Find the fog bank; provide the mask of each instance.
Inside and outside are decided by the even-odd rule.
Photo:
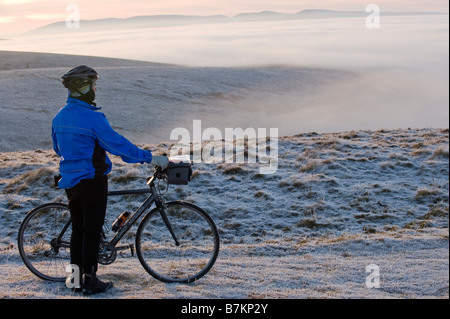
[[[367,29],[364,17],[331,19],[244,21],[139,28],[135,26],[123,29],[88,31],[82,29],[68,29],[63,32],[28,35],[0,42],[0,49],[99,56],[174,64],[178,66],[160,68],[157,64],[136,68],[110,62],[92,61],[100,73],[98,101],[115,126],[141,143],[168,140],[172,129],[179,127],[191,129],[193,120],[202,120],[205,129],[210,126],[220,128],[277,127],[280,135],[290,135],[308,131],[333,132],[363,129],[449,127],[448,15],[432,16],[381,16],[380,28]],[[14,117],[4,109],[33,110],[36,97],[40,102],[44,111],[49,105],[52,111],[38,115],[50,117],[65,97],[57,80],[70,64],[80,64],[84,59],[80,59],[65,59],[65,64],[49,63],[46,70],[35,71],[25,70],[0,72],[2,113]],[[22,69],[33,67],[32,60],[24,57]],[[0,61],[0,69],[5,68],[7,60]],[[12,125],[9,119],[4,118],[6,125]],[[39,83],[38,91],[34,83]]]

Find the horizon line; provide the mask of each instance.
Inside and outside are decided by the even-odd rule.
[[[233,15],[217,14],[205,15],[183,14],[160,14],[138,15],[121,18],[112,16],[110,17],[94,19],[80,19],[79,22],[89,22],[105,20],[119,20],[123,21],[136,18],[167,17],[181,17],[204,18],[225,17],[223,18],[234,19],[244,15],[255,15],[267,13],[280,15],[291,16],[299,15],[302,13],[306,13],[315,11],[317,13],[351,13],[368,14],[368,12],[364,10],[346,10],[324,9],[306,9],[289,13],[270,10],[255,11],[243,12]],[[416,14],[433,15],[448,15],[450,12],[430,11],[387,11],[385,12],[381,11],[380,15],[387,14],[393,15],[398,14],[408,14],[412,15]],[[24,35],[41,29],[50,26],[67,22],[63,20],[59,20],[54,22],[48,23],[38,27],[22,32],[16,35]]]

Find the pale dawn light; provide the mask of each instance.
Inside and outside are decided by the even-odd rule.
[[[103,0],[93,1],[81,0],[77,1],[69,0],[1,0],[0,5],[0,20],[3,26],[0,30],[0,35],[20,33],[52,23],[62,21],[67,16],[66,9],[67,5],[76,4],[80,9],[80,18],[86,20],[109,18],[126,18],[145,15],[222,15],[232,16],[246,12],[275,11],[285,13],[295,13],[307,9],[323,9],[357,11],[363,11],[369,2],[365,3],[355,0],[327,0],[323,1],[301,0],[282,0],[278,1],[268,0],[253,1],[249,0],[211,0],[207,1],[199,0],[154,0],[150,1],[138,0],[129,1],[117,0]],[[420,1],[416,0],[412,1],[400,0],[395,1],[379,0],[374,2],[384,11],[429,11],[448,12],[448,1],[444,0]],[[14,20],[6,18],[16,17]],[[7,25],[7,29],[3,28]]]

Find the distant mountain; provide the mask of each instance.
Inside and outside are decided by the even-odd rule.
[[[242,13],[237,15],[230,19],[233,19],[231,20],[244,21],[255,21],[274,20],[281,20],[285,19],[294,18],[296,17],[292,14],[285,14],[277,12],[271,11],[261,11],[263,12],[251,13]]]
[[[80,29],[74,29],[78,32],[86,32],[104,30],[130,28],[147,28],[177,26],[199,24],[237,22],[268,21],[305,19],[322,19],[337,18],[360,17],[365,17],[369,14],[364,11],[340,11],[330,10],[308,9],[297,13],[289,14],[271,11],[267,11],[246,13],[242,13],[232,17],[222,15],[204,16],[178,15],[154,15],[138,16],[127,18],[109,18],[93,20],[80,20]],[[66,26],[66,22],[63,21],[50,24],[24,33],[24,35],[35,35],[51,33],[63,33],[69,30]],[[425,15],[439,15],[448,13],[430,12],[382,12],[381,15],[386,16]]]
[[[358,17],[367,16],[368,14],[367,12],[363,11],[345,11],[325,10],[311,9],[307,9],[297,13],[297,17],[298,16],[305,19],[332,18],[336,18],[353,17]]]
[[[111,18],[92,20],[80,20],[80,28],[75,30],[81,32],[128,28],[143,28],[162,27],[209,23],[217,23],[229,21],[229,17],[219,15],[209,16],[198,16],[176,15],[153,15],[151,16],[138,16],[127,18]],[[26,35],[67,32],[66,21],[61,21],[44,26],[24,33]]]
[[[368,13],[364,11],[344,11],[328,10],[312,9],[308,9],[297,13],[297,17],[298,16],[305,19],[330,18],[335,18],[356,17],[367,17]],[[420,15],[437,15],[446,14],[448,13],[430,12],[385,12],[381,11],[379,15],[386,16],[397,16]]]
[[[28,52],[6,51],[0,50],[0,71],[22,69],[37,69],[53,67],[58,68],[70,68],[74,65],[82,65],[80,64],[94,65],[97,67],[162,67],[175,66],[170,64],[158,63],[143,61],[124,59],[101,57],[81,55],[63,54]]]

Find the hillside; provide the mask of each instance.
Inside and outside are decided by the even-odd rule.
[[[222,246],[217,263],[209,274],[193,285],[168,285],[160,283],[146,274],[136,258],[120,258],[114,264],[100,268],[101,275],[114,281],[116,286],[105,298],[448,298],[449,147],[448,129],[400,129],[396,130],[356,131],[337,133],[306,133],[280,138],[278,143],[279,165],[275,175],[259,175],[259,164],[195,164],[192,182],[187,186],[171,187],[166,200],[183,199],[198,204],[210,213],[220,229]],[[57,159],[51,150],[37,150],[0,153],[0,219],[1,223],[0,262],[0,296],[4,298],[77,298],[61,284],[46,283],[32,275],[23,265],[18,255],[16,243],[17,230],[27,211],[40,203],[66,200],[63,191],[52,188],[51,177],[57,170]],[[142,188],[151,170],[147,165],[127,165],[114,157],[114,169],[110,176],[110,189]],[[136,207],[143,198],[111,198],[107,223],[111,223],[122,211]],[[379,265],[381,280],[380,289],[370,289],[365,286],[365,267],[371,264]],[[146,145],[157,154],[169,150],[170,144]]]

